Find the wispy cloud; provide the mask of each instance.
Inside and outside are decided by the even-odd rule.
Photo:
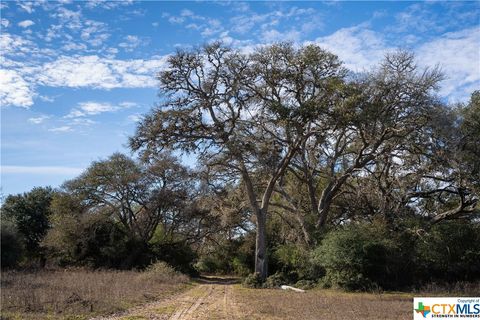
[[[87,116],[94,115],[107,112],[114,112],[119,110],[133,107],[138,104],[131,102],[122,102],[117,105],[113,105],[109,103],[104,103],[92,101],[84,102],[79,103],[77,107],[71,110],[69,114],[64,117],[67,118],[75,118]]]
[[[68,132],[73,131],[73,128],[70,126],[59,126],[61,127],[56,127],[48,129],[48,131],[53,132],[61,133],[64,132]]]
[[[127,118],[129,121],[134,122],[138,122],[143,119],[143,116],[140,114],[136,113],[136,114],[129,115]]]
[[[118,46],[124,49],[125,51],[130,52],[132,51],[140,45],[142,44],[142,42],[138,36],[131,35],[127,35],[124,39],[125,41],[120,43]]]
[[[50,118],[50,116],[42,115],[38,117],[33,117],[28,119],[29,122],[35,124],[40,124],[44,122],[46,120]]]
[[[85,7],[91,9],[96,9],[100,8],[108,10],[114,9],[120,6],[127,6],[133,4],[133,0],[112,1],[108,0],[88,0],[86,3]]]
[[[169,13],[164,13],[161,18],[166,18],[169,23],[177,25],[184,24],[187,29],[199,30],[202,37],[210,37],[214,35],[218,34],[224,31],[224,27],[219,19],[208,17],[210,16],[205,16],[194,13],[192,10],[187,9],[183,9],[180,13],[180,15],[172,15]]]

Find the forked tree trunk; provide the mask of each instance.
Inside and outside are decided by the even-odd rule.
[[[256,228],[257,226],[256,239],[255,264],[255,272],[259,274],[262,280],[265,280],[268,274],[267,266],[268,267],[266,248],[266,214],[262,209],[256,215],[257,219]]]

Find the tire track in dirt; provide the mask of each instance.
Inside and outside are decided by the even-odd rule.
[[[158,301],[133,308],[123,313],[106,317],[99,317],[91,320],[128,320],[132,319],[145,320],[194,320],[221,319],[228,320],[239,319],[239,310],[233,301],[232,288],[235,279],[214,278],[214,281],[210,278],[198,279],[199,284],[191,289],[182,293],[164,300]]]
[[[203,301],[207,299],[211,296],[213,289],[213,285],[208,285],[207,293],[206,294],[202,296],[197,298],[190,306],[186,307],[182,307],[178,308],[176,312],[168,319],[170,320],[186,320],[191,319],[193,314],[200,306],[203,302]],[[187,304],[188,306],[188,301]]]

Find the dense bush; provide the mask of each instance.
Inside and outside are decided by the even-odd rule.
[[[479,224],[464,223],[452,221],[435,225],[417,241],[415,249],[415,264],[417,268],[418,277],[423,281],[442,281],[446,282],[459,281],[472,281],[480,279],[480,228]]]
[[[300,280],[314,280],[324,275],[324,270],[317,260],[313,259],[311,251],[310,251],[303,247],[292,244],[288,244],[286,245],[279,245],[274,251],[271,258],[273,267],[270,267],[272,271],[280,272],[284,277],[287,282],[292,284]]]
[[[266,279],[263,285],[264,288],[277,288],[284,284],[288,283],[288,280],[283,273],[279,272],[278,272],[274,274],[266,278]]]
[[[248,288],[262,288],[263,286],[263,282],[261,277],[259,273],[252,273],[244,278],[243,282],[243,286],[247,287]]]
[[[149,244],[149,250],[152,260],[160,260],[165,262],[172,266],[177,270],[181,272],[189,275],[194,276],[199,275],[197,271],[194,267],[194,262],[197,258],[196,254],[189,245],[183,242],[178,242],[174,243],[157,243]]]
[[[48,234],[43,242],[43,246],[48,249],[49,256],[51,263],[64,266],[69,265],[81,265],[93,267],[113,267],[125,269],[132,266],[132,260],[137,258],[139,248],[137,245],[128,243],[124,233],[118,225],[104,216],[100,215],[81,215],[80,214],[56,214],[52,216],[53,228],[49,230]]]
[[[240,238],[228,240],[223,243],[215,243],[214,245],[210,246],[199,255],[199,259],[195,265],[196,270],[201,273],[232,274],[240,276],[245,276],[249,274],[253,266],[253,258],[252,251],[255,249],[251,247],[250,238]]]
[[[15,224],[12,222],[4,219],[1,223],[1,265],[2,269],[7,268],[16,267],[20,261],[24,253],[24,241],[21,235],[16,228]]]
[[[326,236],[322,243],[315,251],[314,260],[326,269],[326,274],[322,281],[322,285],[343,288],[349,290],[367,290],[380,287],[386,289],[394,288],[405,282],[409,283],[410,273],[403,269],[408,265],[408,261],[402,261],[405,254],[403,250],[408,249],[403,247],[394,234],[390,234],[382,224],[352,224],[331,232]]]

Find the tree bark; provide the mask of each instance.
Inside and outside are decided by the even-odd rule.
[[[266,212],[263,210],[259,210],[256,215],[257,220],[256,225],[257,229],[256,236],[256,241],[255,264],[255,273],[259,274],[262,280],[266,279],[268,272],[268,264],[266,252]]]

